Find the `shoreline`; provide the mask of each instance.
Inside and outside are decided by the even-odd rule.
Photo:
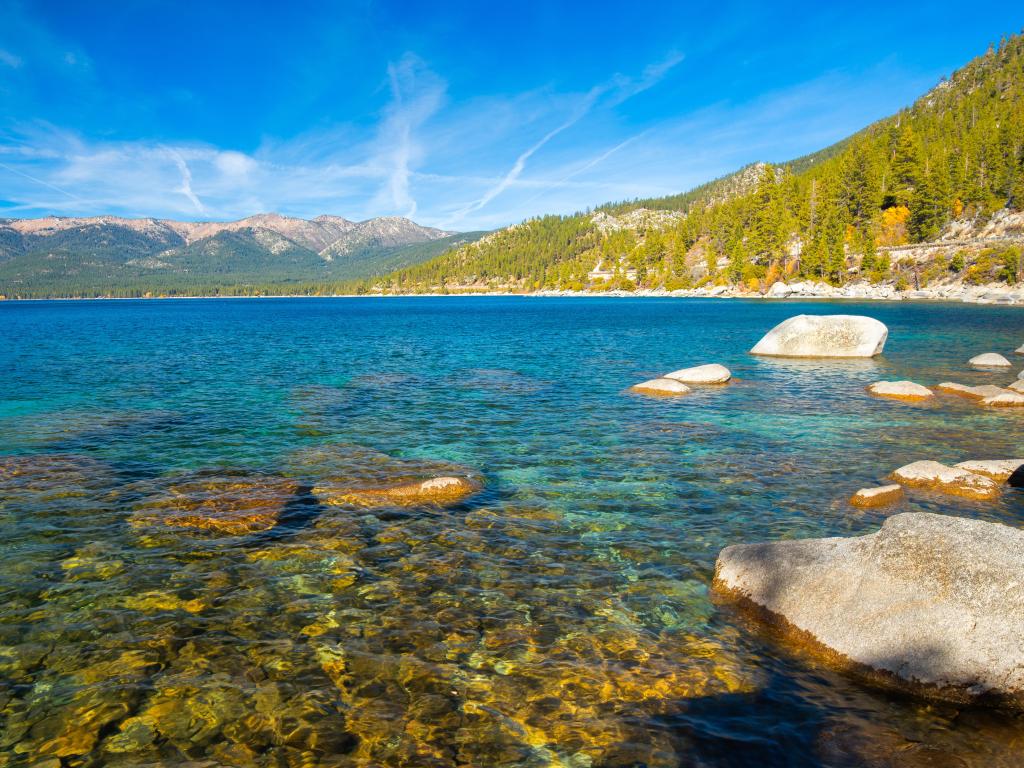
[[[501,297],[546,298],[662,298],[685,299],[736,299],[756,301],[881,301],[888,302],[915,301],[1010,306],[1024,306],[1024,285],[1011,286],[1004,283],[993,283],[971,286],[956,284],[902,291],[897,291],[893,286],[853,283],[839,288],[822,283],[776,283],[766,293],[748,292],[729,286],[668,291],[663,289],[592,291],[544,290],[527,292],[466,290],[442,292],[335,294],[314,295],[302,294],[220,295],[115,297],[111,296],[93,297],[3,298],[0,303],[49,302],[206,300],[303,299],[396,298]]]

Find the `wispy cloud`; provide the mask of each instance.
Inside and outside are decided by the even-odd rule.
[[[23,64],[22,58],[11,52],[0,47],[0,64],[16,69],[20,68]]]
[[[175,188],[174,191],[184,195],[193,205],[198,213],[203,214],[207,211],[198,196],[194,192],[192,186],[192,175],[187,163],[180,153],[173,149],[167,148],[167,152],[181,174],[181,184]]]

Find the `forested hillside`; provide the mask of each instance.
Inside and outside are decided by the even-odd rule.
[[[949,226],[970,233],[981,227],[1000,209],[1024,209],[1024,38],[1015,35],[968,64],[903,111],[813,155],[777,166],[758,164],[679,196],[607,205],[592,213],[534,218],[366,286],[385,291],[681,288],[728,283],[762,291],[779,279],[810,279],[837,285],[850,280],[906,280],[909,265],[901,263],[894,248],[935,240]],[[969,248],[924,268],[966,274],[975,281],[1023,279],[1021,251],[1014,241],[1024,234],[1014,230],[981,248]],[[922,264],[913,264],[914,280],[921,281]],[[643,215],[643,210],[670,215]]]

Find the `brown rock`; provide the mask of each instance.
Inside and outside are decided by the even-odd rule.
[[[851,505],[866,508],[884,506],[894,503],[902,499],[904,495],[902,487],[896,483],[889,485],[860,489],[849,500]]]

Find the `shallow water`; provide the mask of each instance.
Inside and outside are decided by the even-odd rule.
[[[5,535],[0,566],[0,765],[72,765],[393,766],[1015,766],[1024,763],[1024,720],[1012,715],[915,702],[874,690],[780,646],[707,594],[716,554],[730,542],[872,532],[885,514],[851,509],[848,495],[911,460],[1015,457],[1024,443],[1024,413],[988,409],[945,395],[926,406],[871,399],[863,387],[881,378],[1006,384],[1016,374],[972,371],[965,362],[980,351],[1009,353],[1024,342],[1024,312],[1013,308],[948,305],[466,297],[462,298],[0,303],[0,519]],[[872,314],[891,328],[885,356],[869,362],[779,361],[745,353],[767,329],[794,313]],[[469,477],[483,489],[455,506],[332,502],[329,494],[450,474]],[[639,380],[704,361],[725,363],[739,380],[676,400],[644,398],[624,391]],[[927,510],[1021,524],[1024,493],[1011,490],[994,502],[975,502],[916,493],[893,510]],[[212,504],[230,517],[197,528],[191,516]]]

